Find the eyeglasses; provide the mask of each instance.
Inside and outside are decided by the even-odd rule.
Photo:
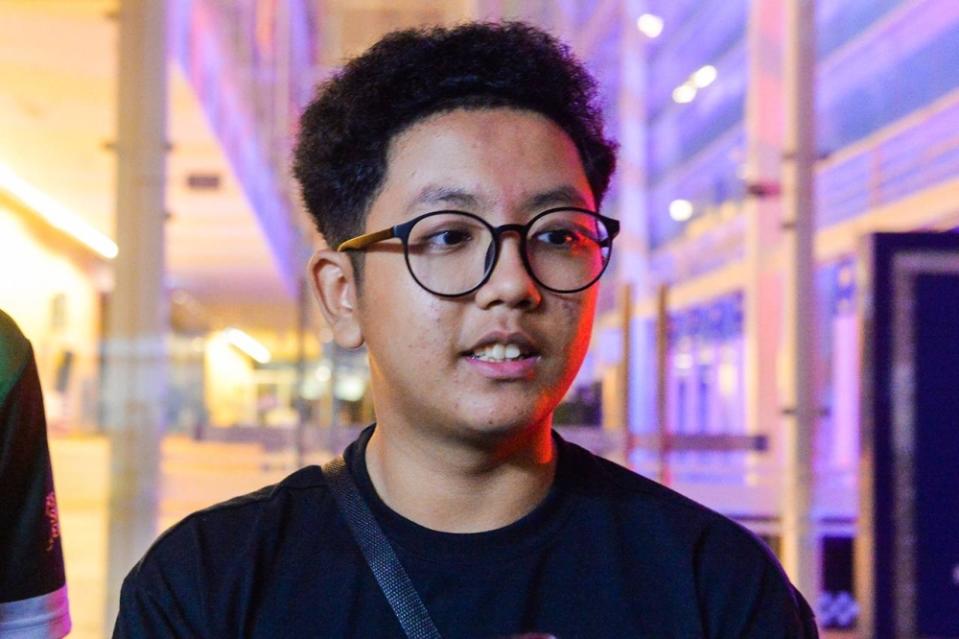
[[[613,238],[619,233],[619,222],[586,209],[563,207],[550,209],[538,214],[525,224],[507,224],[495,227],[476,215],[460,211],[438,211],[425,214],[391,228],[362,235],[341,243],[336,251],[363,250],[375,243],[395,238],[402,239],[407,268],[415,281],[426,290],[441,297],[457,297],[474,292],[488,281],[496,265],[500,253],[502,236],[513,231],[519,237],[521,258],[528,273],[540,286],[553,292],[570,293],[584,290],[597,281],[609,264]]]

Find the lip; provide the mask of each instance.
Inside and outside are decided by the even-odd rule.
[[[532,377],[538,364],[542,358],[538,344],[530,336],[520,331],[504,331],[498,330],[487,333],[461,354],[470,367],[481,375],[490,379],[499,380],[511,380],[528,379]],[[531,355],[520,359],[497,362],[483,360],[473,357],[472,353],[481,348],[496,343],[511,343],[520,347],[521,351]]]
[[[497,380],[515,380],[531,378],[541,358],[537,355],[517,360],[511,360],[499,362],[486,361],[473,357],[469,354],[464,354],[464,360],[478,373],[487,378]]]

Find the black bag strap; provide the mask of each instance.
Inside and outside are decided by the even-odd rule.
[[[423,603],[389,541],[374,518],[348,470],[341,454],[323,465],[322,469],[335,500],[381,589],[409,639],[442,639]]]

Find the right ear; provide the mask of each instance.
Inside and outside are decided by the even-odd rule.
[[[348,254],[328,249],[321,249],[314,253],[308,267],[313,288],[322,314],[332,330],[334,340],[341,348],[356,349],[363,345],[364,339],[357,311],[357,288],[353,266]]]

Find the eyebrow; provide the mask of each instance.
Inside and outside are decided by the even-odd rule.
[[[579,190],[569,185],[563,185],[550,190],[535,194],[526,200],[523,207],[527,210],[538,210],[547,208],[552,206],[570,205],[587,208],[587,202]]]
[[[474,195],[467,191],[459,188],[438,186],[426,186],[418,193],[411,203],[412,207],[422,204],[434,204],[441,203],[474,208],[478,207],[478,198]]]
[[[471,208],[479,208],[480,198],[464,189],[431,185],[423,188],[411,202],[411,207],[423,204],[436,204],[440,203]],[[569,205],[583,207],[587,207],[587,201],[579,190],[569,185],[563,185],[558,187],[532,195],[523,202],[522,209],[529,211],[534,211],[554,206]]]

